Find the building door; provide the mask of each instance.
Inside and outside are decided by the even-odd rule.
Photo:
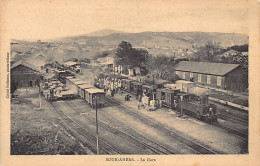
[[[29,81],[29,86],[32,87],[33,85],[33,81]]]

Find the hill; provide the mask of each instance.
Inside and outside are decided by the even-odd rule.
[[[133,46],[140,47],[153,47],[157,46],[162,47],[188,48],[192,46],[195,42],[198,45],[204,45],[208,41],[219,42],[222,47],[229,47],[235,45],[242,45],[248,43],[248,36],[240,34],[232,33],[227,33],[205,32],[152,32],[130,33],[117,33],[119,32],[113,33],[110,29],[109,31],[103,30],[105,31],[100,31],[96,33],[92,33],[91,35],[85,35],[66,38],[61,39],[61,41],[70,43],[75,42],[84,42],[89,45],[104,46],[117,46],[120,42],[124,40],[130,42]],[[110,32],[111,34],[101,36],[102,33],[105,34]]]
[[[125,33],[121,31],[111,30],[113,29],[103,29],[101,30],[95,31],[86,35],[87,36],[104,36],[112,34],[121,33]]]
[[[164,54],[168,56],[176,55],[177,56],[183,56],[183,53],[191,51],[191,55],[196,51],[196,47],[203,46],[208,41],[219,42],[221,47],[225,48],[236,45],[248,44],[248,36],[240,34],[232,33],[203,32],[154,32],[126,33],[121,32],[108,29],[97,31],[89,34],[56,39],[52,40],[48,44],[48,41],[42,42],[41,43],[24,41],[18,40],[12,40],[20,43],[11,46],[11,52],[21,52],[21,57],[29,57],[36,54],[40,53],[44,54],[48,56],[54,56],[56,60],[62,61],[71,58],[91,58],[105,51],[114,51],[122,41],[126,41],[131,43],[133,47],[138,48],[143,48],[147,50],[150,54],[155,55]]]

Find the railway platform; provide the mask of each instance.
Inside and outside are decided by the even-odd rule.
[[[114,97],[109,97],[119,102],[122,106],[131,110],[137,113],[154,121],[162,124],[176,131],[187,138],[203,143],[206,146],[213,147],[214,149],[222,151],[222,153],[230,153],[234,154],[239,153],[244,150],[243,147],[246,143],[246,140],[240,138],[234,135],[230,134],[223,130],[217,127],[187,116],[183,116],[181,119],[178,115],[174,110],[164,107],[158,108],[154,111],[149,111],[146,109],[138,109],[138,101],[136,98],[136,96],[130,93],[125,92],[122,94],[115,94]],[[131,97],[130,101],[125,101],[124,98],[128,93]],[[245,151],[241,153],[247,153],[246,149]],[[234,141],[228,141],[232,139]],[[243,145],[243,146],[236,146],[238,145]],[[225,141],[218,141],[223,140]]]

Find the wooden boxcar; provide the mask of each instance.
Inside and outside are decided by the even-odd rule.
[[[170,108],[175,108],[177,101],[177,94],[178,92],[179,94],[180,90],[175,90],[163,88],[164,89],[157,89],[156,92],[156,99],[161,100],[162,100],[162,105]]]
[[[79,94],[80,98],[84,99],[85,97],[85,89],[94,88],[92,85],[88,84],[81,84],[83,85],[79,85]]]
[[[78,96],[80,89],[79,85],[87,84],[89,84],[83,81],[79,80],[76,81],[74,80],[71,82],[75,85],[72,86],[74,87],[70,89],[74,91],[75,91]]]
[[[142,87],[143,83],[135,81],[132,82],[133,90],[132,92],[135,94],[140,95],[142,94]]]
[[[95,88],[91,88],[89,89],[85,89],[85,98],[84,98],[87,102],[88,103],[89,103],[92,108],[93,106],[93,108],[97,106],[98,107],[102,107],[105,103],[105,92],[102,90]]]
[[[75,78],[66,78],[66,85],[68,89],[76,94],[78,94],[78,89],[77,84],[74,83],[80,81],[79,79]]]

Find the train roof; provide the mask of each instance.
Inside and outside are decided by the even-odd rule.
[[[67,76],[66,79],[75,79],[75,77],[71,76]]]
[[[191,94],[183,92],[178,92],[177,95],[180,96],[184,96],[193,95],[195,94]]]
[[[177,79],[176,84],[180,83],[191,84],[195,84],[195,83],[190,81],[184,80],[178,80]]]
[[[82,89],[94,88],[93,87],[93,86],[89,84],[83,84],[78,86]]]
[[[150,88],[152,89],[154,87],[151,85],[143,84],[143,87]]]
[[[61,91],[61,93],[59,94],[63,95],[67,95],[74,94],[74,92],[69,90],[67,91]]]
[[[142,82],[134,81],[133,80],[133,84],[142,85],[144,84]]]
[[[127,79],[123,79],[128,82],[132,82],[134,80]]]
[[[80,81],[80,79],[76,78],[70,78],[72,79],[67,79],[70,81],[74,83],[75,82]]]
[[[203,96],[208,95],[211,93],[210,90],[204,88],[198,87],[193,87],[188,89],[190,90],[188,91],[191,95],[192,94],[199,96]]]
[[[84,90],[90,93],[105,93],[103,90],[95,88],[89,88],[91,89],[86,89]]]
[[[74,84],[80,85],[84,84],[88,84],[88,83],[81,80],[77,80],[79,81],[73,81]]]
[[[163,92],[169,93],[173,93],[180,92],[180,90],[178,89],[167,89],[163,88],[162,91]]]

